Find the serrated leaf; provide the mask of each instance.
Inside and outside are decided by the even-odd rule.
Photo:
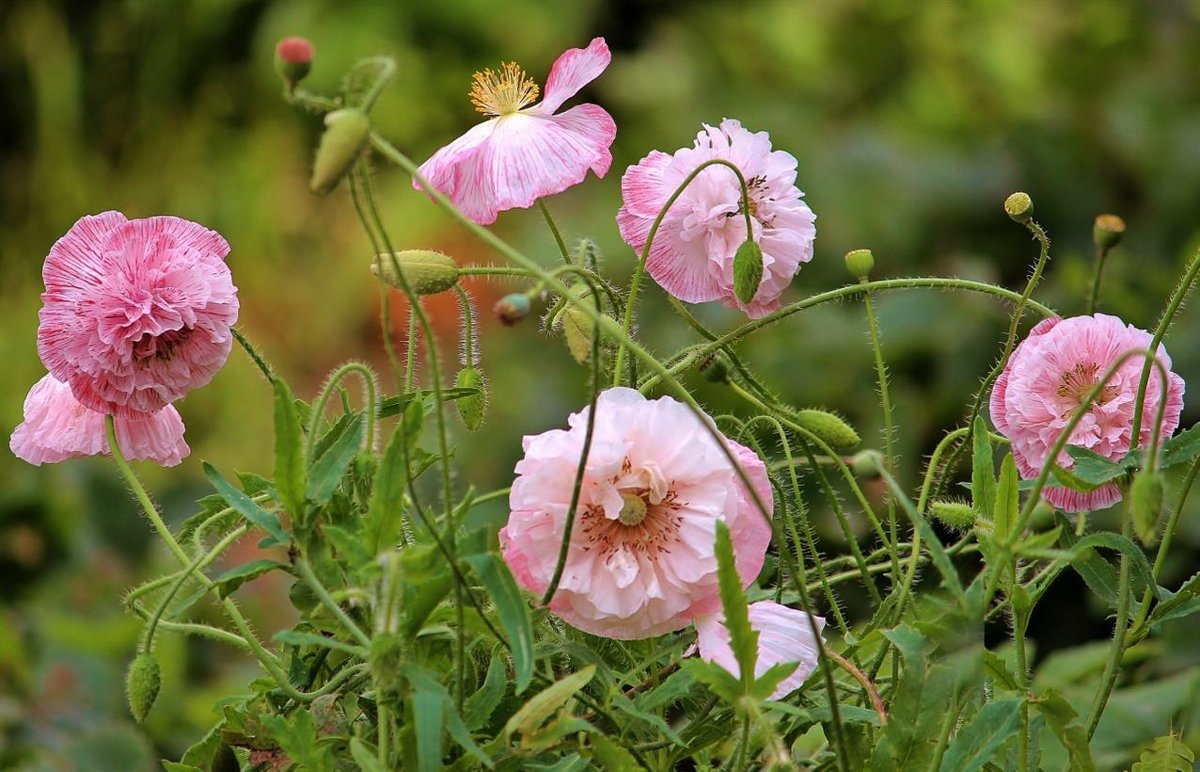
[[[759,677],[755,681],[752,687],[752,695],[761,700],[770,700],[778,686],[798,668],[800,662],[781,662],[770,667]]]
[[[682,739],[661,717],[654,713],[644,710],[623,694],[617,693],[612,696],[612,703],[617,709],[638,720],[656,728],[661,734],[671,742],[680,747],[688,747]]]
[[[736,704],[741,694],[741,685],[739,679],[717,664],[697,659],[685,659],[680,663],[682,671],[686,673],[694,680],[704,684],[715,694],[729,704]]]
[[[758,655],[758,632],[752,628],[748,615],[748,602],[736,566],[731,537],[727,526],[722,519],[716,522],[715,554],[717,560],[719,593],[724,614],[723,623],[730,636],[730,645],[739,668],[739,677],[743,694],[749,694],[755,678],[755,667]]]
[[[989,519],[993,518],[997,484],[995,474],[993,454],[987,426],[982,416],[977,416],[973,426],[972,493],[972,501],[975,511]]]
[[[425,715],[424,727],[421,726],[421,716],[417,718],[417,734],[418,756],[420,757],[422,727],[426,733],[427,756],[434,756],[434,725],[438,724],[436,750],[438,766],[429,768],[434,769],[440,768],[441,748],[441,726],[445,727],[452,738],[464,749],[490,770],[494,765],[491,759],[475,742],[455,709],[449,693],[436,674],[418,666],[409,664],[404,669],[404,674],[413,690],[413,704],[416,709],[418,696],[422,711],[428,712],[439,708],[441,716],[435,720],[431,712]]]
[[[419,403],[433,396],[433,390],[419,390],[386,398],[381,400],[377,414],[379,418],[385,418],[397,415],[415,402]],[[442,401],[452,401],[479,394],[479,389],[464,387],[451,387],[441,389]]]
[[[306,466],[303,434],[295,406],[295,398],[286,384],[281,379],[275,379],[273,383],[275,394],[274,417],[275,441],[275,487],[286,510],[294,519],[300,519],[304,516],[306,480]]]
[[[1081,539],[1073,545],[1072,552],[1081,553],[1085,550],[1097,547],[1118,551],[1128,557],[1135,576],[1141,579],[1155,597],[1159,597],[1159,590],[1154,580],[1150,565],[1143,550],[1131,540],[1121,535],[1113,533],[1102,532],[1088,535]]]
[[[1200,576],[1199,571],[1183,583],[1178,590],[1173,593],[1164,592],[1162,601],[1156,605],[1150,617],[1151,623],[1159,623],[1189,615],[1200,610]]]
[[[602,733],[593,733],[590,740],[593,758],[595,761],[599,762],[599,766],[608,772],[640,772],[642,768],[635,758],[624,748],[611,740]]]
[[[291,761],[301,766],[308,772],[334,772],[335,762],[329,747],[318,743],[318,737],[310,714],[305,710],[297,710],[287,717],[267,714],[260,715],[260,720]]]
[[[308,499],[318,504],[325,503],[329,500],[361,446],[365,429],[362,413],[356,413],[346,429],[328,449],[314,460],[310,469],[306,494]]]
[[[513,734],[531,735],[548,719],[562,707],[581,689],[590,682],[597,669],[594,663],[556,682],[532,697],[509,719],[504,728],[504,738],[511,738]]]
[[[287,544],[290,539],[283,529],[277,516],[263,509],[248,496],[230,484],[217,469],[207,462],[202,462],[202,469],[210,482],[227,503],[252,524],[264,530],[277,544]]]
[[[500,703],[507,689],[507,670],[503,659],[497,651],[493,651],[483,685],[465,701],[463,720],[468,729],[476,730],[484,726]]]
[[[1200,423],[1169,439],[1161,445],[1158,457],[1158,463],[1160,470],[1176,465],[1193,461],[1200,453]]]
[[[1079,715],[1066,699],[1053,689],[1047,689],[1045,693],[1031,702],[1045,718],[1047,723],[1069,753],[1072,762],[1071,769],[1077,772],[1095,772],[1095,764],[1092,758],[1086,728],[1078,721]]]
[[[516,673],[516,693],[520,694],[529,684],[533,676],[534,653],[534,639],[528,608],[507,566],[498,556],[491,554],[476,554],[462,558],[475,572],[495,604],[497,614],[510,644]]]
[[[1195,759],[1194,753],[1181,739],[1173,734],[1158,737],[1140,756],[1138,761],[1132,766],[1132,772],[1192,772]]]
[[[273,637],[274,640],[285,645],[304,646],[317,646],[344,652],[355,656],[364,657],[368,654],[363,647],[352,644],[333,638],[321,635],[291,630],[277,632]]]
[[[943,772],[973,772],[981,769],[989,762],[1002,744],[1020,728],[1020,710],[1025,701],[1019,697],[990,701],[960,730],[947,748],[940,767]]]
[[[375,553],[368,551],[357,531],[353,531],[337,526],[327,525],[322,528],[322,533],[330,543],[339,553],[344,563],[354,571],[361,571],[370,566],[376,557]]]
[[[365,535],[366,547],[374,556],[392,547],[400,534],[405,496],[407,491],[407,453],[408,431],[395,431],[391,437],[375,475],[370,502],[365,523]]]
[[[271,571],[279,569],[290,571],[290,566],[279,561],[267,559],[259,559],[236,567],[226,572],[214,580],[220,599],[226,598],[244,584]]]
[[[1002,544],[1007,542],[1011,531],[1018,519],[1019,511],[1018,476],[1014,458],[1011,453],[1006,455],[1001,463],[1001,469],[993,507],[993,530],[996,540]]]
[[[214,759],[224,744],[221,737],[221,732],[225,726],[225,720],[220,720],[208,731],[202,739],[188,748],[180,759],[181,763],[198,767],[205,770],[210,767]]]

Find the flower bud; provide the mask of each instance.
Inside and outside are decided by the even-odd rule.
[[[324,195],[332,191],[351,168],[368,142],[370,130],[370,121],[366,113],[357,108],[345,108],[327,114],[325,118],[326,129],[320,140],[314,163],[310,185],[312,192]]]
[[[1158,540],[1158,524],[1163,507],[1164,487],[1161,475],[1147,470],[1142,470],[1135,475],[1130,488],[1130,505],[1135,533],[1144,545],[1149,545]]]
[[[806,429],[835,448],[844,448],[856,445],[861,441],[860,436],[845,420],[833,413],[816,409],[808,409],[795,412],[793,416],[794,422]]]
[[[725,383],[729,382],[727,357],[722,352],[717,352],[701,363],[700,369],[705,379],[714,383]]]
[[[511,293],[501,298],[494,306],[493,311],[505,326],[512,326],[527,316],[530,311],[530,300],[524,293]]]
[[[973,526],[977,517],[971,506],[960,502],[952,501],[934,501],[931,506],[931,510],[933,517],[951,529],[964,530]]]
[[[459,417],[465,428],[471,431],[476,431],[482,426],[486,412],[487,402],[487,396],[486,383],[481,371],[473,366],[469,366],[459,371],[454,386],[461,388],[471,388],[479,390],[476,394],[458,399],[455,403]]]
[[[752,238],[748,238],[736,251],[733,264],[733,280],[735,296],[744,304],[749,304],[757,292],[763,276],[763,255],[760,247]]]
[[[136,721],[142,723],[154,704],[161,686],[161,674],[159,665],[151,654],[143,653],[137,656],[130,665],[126,679],[126,689],[130,710]]]
[[[311,42],[302,37],[290,37],[280,40],[275,49],[275,70],[285,82],[289,89],[294,89],[297,83],[303,79],[309,73],[314,56],[314,48]]]
[[[592,353],[593,334],[595,323],[592,317],[580,307],[579,303],[594,304],[590,287],[585,283],[578,283],[571,288],[571,295],[579,301],[568,304],[561,314],[559,321],[570,352],[575,360],[580,364],[587,363]]]
[[[381,254],[371,267],[372,273],[391,286],[404,289],[396,272],[397,265],[410,288],[416,295],[432,295],[448,290],[458,282],[460,275],[459,267],[453,258],[440,252],[414,249],[395,252],[391,255]]]
[[[1110,214],[1101,214],[1095,218],[1093,233],[1093,242],[1097,249],[1105,251],[1117,245],[1121,240],[1126,229],[1126,225],[1123,219],[1116,215]]]
[[[851,468],[856,476],[866,480],[876,479],[882,476],[882,471],[884,467],[884,460],[882,454],[875,450],[869,449],[857,453],[851,460]]]
[[[1033,216],[1033,203],[1029,195],[1023,192],[1017,192],[1010,195],[1004,202],[1004,207],[1006,212],[1015,222],[1024,224],[1030,221]]]
[[[868,249],[856,249],[846,254],[845,258],[845,262],[847,269],[852,276],[861,281],[865,281],[873,270],[874,266],[874,259],[872,251]]]

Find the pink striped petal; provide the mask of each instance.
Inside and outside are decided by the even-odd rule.
[[[819,651],[807,613],[769,601],[762,601],[749,605],[748,614],[751,627],[759,633],[755,675],[759,677],[772,667],[782,663],[798,663],[796,669],[777,686],[770,699],[778,700],[800,687],[817,668]],[[699,655],[703,660],[715,663],[736,677],[740,675],[740,668],[730,645],[730,636],[725,626],[723,612],[697,618],[695,622]],[[818,632],[823,630],[825,623],[823,618],[813,617]]]
[[[546,115],[551,114],[586,85],[597,78],[607,67],[611,61],[611,54],[603,38],[597,37],[592,40],[586,49],[569,49],[556,60],[546,81],[543,101],[526,112]]]

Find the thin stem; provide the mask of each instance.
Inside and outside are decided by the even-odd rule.
[[[390,710],[384,700],[379,700],[377,704],[377,740],[378,760],[382,769],[390,769],[389,739],[391,719]]]
[[[1160,543],[1158,548],[1152,570],[1152,578],[1157,583],[1166,560],[1166,556],[1168,552],[1183,509],[1197,475],[1200,470],[1200,457],[1192,463],[1184,480],[1181,485],[1177,503],[1170,515]],[[1144,593],[1136,619],[1132,626],[1135,630],[1140,627],[1147,617],[1153,596],[1152,589],[1148,587]]]
[[[1122,553],[1119,566],[1118,579],[1118,603],[1112,643],[1109,656],[1106,660],[1099,690],[1096,694],[1088,714],[1087,725],[1087,736],[1089,740],[1093,737],[1119,674],[1121,661],[1123,657],[1131,597],[1131,578],[1130,561],[1126,554]],[[1127,505],[1123,510],[1123,534],[1127,539],[1131,534],[1131,526],[1132,518]]]
[[[862,297],[868,323],[869,335],[873,352],[884,423],[885,467],[890,473],[895,469],[897,462],[895,451],[895,432],[893,410],[889,391],[887,370],[881,347],[878,323],[875,315],[871,292],[867,290]],[[894,547],[898,540],[897,522],[894,497],[888,496],[887,506],[889,545],[892,549],[893,568],[892,587],[896,586],[900,573],[899,559]]]
[[[1096,256],[1094,267],[1093,278],[1086,308],[1086,315],[1090,316],[1094,314],[1097,305],[1101,283],[1102,275],[1106,258],[1109,252],[1109,248],[1105,247],[1097,247]]]
[[[870,696],[872,706],[879,717],[881,725],[886,725],[888,721],[888,715],[878,690],[867,676],[851,662],[836,652],[827,649],[825,655],[845,670],[860,683]]]
[[[246,352],[269,382],[275,381],[275,376],[270,366],[257,350],[240,330],[236,327],[231,327],[230,330],[235,339]]]
[[[537,204],[548,226],[559,249],[564,263],[571,264],[572,261],[569,253],[560,231],[557,226],[543,199],[539,197]]]
[[[1030,687],[1026,645],[1026,637],[1029,614],[1028,609],[1019,609],[1014,605],[1013,613],[1014,635],[1018,685],[1027,693]],[[1018,759],[1019,769],[1023,772],[1029,768],[1030,742],[1030,732],[1028,702],[1023,700],[1021,707],[1021,728],[1019,738]],[[1011,587],[1016,588],[1018,584],[1016,560],[1009,562]]]
[[[384,347],[396,386],[400,388],[402,371],[394,341],[391,314],[390,295],[386,284],[381,278],[377,281],[380,301],[380,324]],[[361,179],[365,179],[367,175],[367,163],[364,157],[357,165],[349,180],[352,203],[360,220],[365,217],[360,194]],[[372,243],[376,276],[383,276],[382,254],[378,245],[372,237]]]
[[[317,442],[319,427],[329,400],[342,380],[351,373],[357,374],[363,382],[364,390],[364,413],[367,420],[365,442],[365,447],[374,451],[376,427],[378,416],[376,393],[376,377],[374,371],[364,364],[356,362],[350,362],[341,366],[330,376],[312,409],[307,437],[306,458],[312,460]]]
[[[474,315],[470,295],[457,283],[453,288],[459,297],[462,316],[463,336],[463,345],[462,364],[467,367],[473,367],[476,363]]]
[[[294,562],[300,575],[313,591],[321,602],[362,646],[369,648],[371,644],[371,640],[330,595],[328,591],[315,574],[307,558],[301,556]]]

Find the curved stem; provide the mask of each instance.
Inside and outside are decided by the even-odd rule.
[[[868,323],[869,335],[873,352],[884,425],[885,467],[889,472],[893,471],[898,463],[895,454],[895,432],[893,411],[888,383],[887,368],[883,357],[878,324],[874,310],[871,291],[863,293],[863,302]],[[887,504],[889,545],[892,549],[893,566],[892,587],[896,586],[900,573],[899,559],[894,547],[898,540],[897,522],[894,498],[889,495]]]
[[[1129,558],[1123,553],[1119,564],[1118,585],[1118,603],[1112,643],[1109,656],[1105,662],[1100,688],[1095,696],[1088,714],[1087,723],[1087,736],[1089,740],[1093,737],[1120,671],[1120,666],[1123,655],[1132,592],[1130,586],[1131,576]],[[1131,525],[1132,519],[1127,506],[1123,510],[1123,534],[1127,539],[1131,534]]]
[[[348,375],[352,373],[359,375],[364,385],[364,413],[367,421],[365,441],[365,447],[374,451],[376,426],[378,419],[378,413],[376,395],[376,377],[374,371],[364,364],[356,362],[350,362],[341,366],[330,376],[312,409],[307,438],[306,458],[312,460],[320,424],[329,400],[340,382]]]
[[[371,640],[330,595],[327,589],[320,581],[313,571],[309,562],[306,557],[300,557],[294,562],[300,575],[313,591],[321,602],[360,644],[367,648],[370,648]]]
[[[389,292],[385,282],[379,281],[378,286],[380,309],[380,324],[383,343],[396,388],[402,388],[402,370],[395,345]],[[359,190],[363,180],[368,175],[367,162],[364,156],[356,165],[349,179],[352,203],[360,220],[365,217],[360,198]],[[383,257],[378,249],[374,249],[375,275],[382,275],[383,268],[382,261]]]
[[[558,247],[564,263],[571,264],[572,261],[569,253],[560,231],[557,226],[545,203],[544,199],[538,198],[537,204],[549,228]]]
[[[1094,314],[1097,305],[1105,261],[1110,249],[1105,247],[1099,247],[1096,252],[1095,262],[1092,282],[1085,313],[1090,316]]]
[[[275,381],[275,375],[267,362],[241,331],[236,327],[231,327],[230,330],[233,336],[240,346],[245,350],[252,360],[269,382]]]

